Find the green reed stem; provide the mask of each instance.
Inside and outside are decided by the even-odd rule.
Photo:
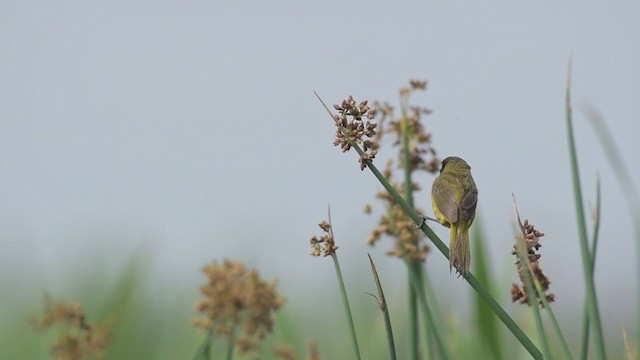
[[[356,356],[356,359],[361,359],[355,328],[351,311],[346,291],[338,260],[337,254],[333,253],[332,256],[334,262],[336,274],[338,279],[344,309],[347,317],[350,335]]]
[[[534,277],[534,282],[538,293],[541,294],[540,297],[543,307],[546,311],[550,318],[558,338],[560,342],[561,348],[563,352],[563,359],[569,360],[573,360],[573,355],[572,355],[567,342],[552,309],[551,304],[547,301],[546,294],[539,281],[539,280]]]
[[[402,160],[404,179],[404,187],[406,198],[411,207],[414,207],[413,198],[413,189],[411,176],[410,157],[409,151],[410,133],[408,124],[407,109],[407,96],[400,95],[402,118],[400,123],[401,127],[402,145]],[[419,359],[419,341],[418,306],[416,290],[410,285],[408,289],[409,313],[409,351],[411,359]],[[418,262],[407,263],[407,267],[409,281],[411,276],[411,271],[422,272],[422,264]],[[431,331],[426,334],[428,340],[431,336]],[[428,341],[424,346],[429,347],[430,343]]]
[[[593,214],[594,220],[594,227],[592,235],[591,248],[590,255],[591,253],[591,269],[592,277],[595,270],[595,265],[597,250],[598,239],[599,237],[601,202],[601,188],[600,179],[598,176],[596,184],[596,207]],[[580,359],[587,359],[589,346],[590,322],[588,310],[585,303],[583,314],[582,340],[581,342]]]
[[[228,360],[232,360],[233,358],[234,351],[235,347],[235,339],[236,327],[232,328],[229,340],[229,344],[226,359]]]
[[[582,195],[573,127],[571,101],[570,95],[571,85],[571,61],[570,59],[567,79],[566,96],[565,106],[568,142],[572,177],[579,236],[586,290],[586,302],[589,315],[589,321],[592,322],[595,340],[595,354],[598,359],[606,359],[606,354],[605,345],[594,282],[591,264],[592,260],[589,247],[588,240]]]
[[[419,303],[422,309],[421,313],[424,319],[423,319],[425,331],[425,343],[429,343],[430,337],[434,340],[440,359],[451,359],[442,337],[442,331],[439,331],[435,324],[433,312],[428,303],[423,286],[423,283],[420,272],[416,271],[411,266],[410,277],[411,284],[418,296]],[[427,334],[431,333],[431,337],[427,336]],[[427,353],[426,349],[424,353]]]
[[[209,330],[206,335],[205,338],[202,343],[195,355],[193,356],[192,360],[197,360],[201,359],[210,360],[211,358],[211,350],[213,342],[213,335],[211,330]]]

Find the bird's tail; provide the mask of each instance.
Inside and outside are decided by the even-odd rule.
[[[459,275],[466,276],[468,272],[470,264],[470,249],[468,227],[463,224],[451,225],[450,236],[450,252],[449,256],[450,264],[450,272],[454,266],[459,274]]]

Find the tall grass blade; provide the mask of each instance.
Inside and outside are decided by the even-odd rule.
[[[111,358],[125,358],[129,356],[142,356],[144,352],[132,353],[131,343],[137,341],[143,341],[142,336],[136,327],[142,317],[140,309],[140,301],[137,297],[146,271],[149,265],[149,259],[144,256],[149,253],[143,249],[139,249],[133,253],[111,289],[108,295],[103,298],[101,313],[103,317],[114,319],[114,326],[111,332],[114,334],[113,341],[106,349],[106,357]],[[156,339],[159,333],[149,332],[143,335],[147,339]]]
[[[593,274],[595,269],[595,265],[599,233],[601,213],[600,211],[601,207],[601,190],[600,179],[598,176],[596,187],[596,206],[593,212],[594,227],[592,235],[591,248],[590,252],[591,256],[591,273]],[[583,322],[581,346],[580,359],[587,359],[589,345],[590,323],[588,310],[585,303],[583,314]]]
[[[592,322],[595,343],[594,344],[595,354],[598,359],[606,359],[606,354],[605,345],[598,305],[593,276],[590,265],[592,261],[588,241],[579,173],[575,141],[573,130],[572,112],[570,92],[571,88],[571,59],[569,61],[567,81],[565,106],[568,143],[574,194],[579,236],[586,290],[586,300],[590,322]]]
[[[634,229],[635,236],[637,273],[640,273],[640,195],[637,188],[623,159],[620,151],[602,115],[592,106],[587,109],[587,118],[593,126],[596,134],[614,171],[615,177],[624,193]],[[638,285],[637,308],[640,308],[640,283]],[[638,313],[637,323],[638,332],[640,337],[640,313]]]

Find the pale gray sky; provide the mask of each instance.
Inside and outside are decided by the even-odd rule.
[[[22,278],[43,279],[49,286],[95,262],[116,271],[124,256],[142,244],[153,253],[155,277],[196,284],[202,281],[197,270],[211,258],[240,258],[261,269],[268,277],[279,278],[286,295],[297,291],[318,292],[316,285],[335,286],[330,261],[309,258],[308,237],[319,232],[316,224],[324,218],[330,201],[345,271],[353,276],[367,272],[366,252],[371,250],[390,285],[405,283],[401,263],[382,257],[389,243],[372,250],[363,243],[376,218],[360,213],[364,203],[370,202],[379,185],[369,173],[359,171],[356,154],[343,155],[331,145],[334,128],[311,91],[316,90],[330,104],[351,94],[358,99],[397,101],[397,89],[411,79],[428,79],[429,91],[414,98],[435,111],[426,124],[434,133],[434,145],[443,156],[455,154],[468,159],[480,191],[479,215],[488,230],[495,273],[505,285],[516,278],[511,269],[511,192],[517,195],[521,213],[545,233],[542,265],[552,280],[558,308],[581,315],[582,274],[569,173],[563,106],[568,56],[573,53],[575,122],[585,195],[593,205],[596,172],[603,178],[603,211],[597,279],[605,319],[614,331],[630,316],[637,287],[636,249],[624,198],[581,107],[589,102],[604,114],[636,182],[640,177],[637,165],[640,91],[640,5],[636,3],[587,4],[576,1],[545,6],[515,3],[468,4],[409,2],[351,4],[340,1],[307,2],[121,1],[100,2],[66,1],[0,1],[0,266],[14,275],[1,281],[3,286],[15,286]],[[428,266],[445,297],[469,293],[465,286],[449,274],[444,258],[433,255]],[[357,297],[372,288],[358,284],[353,290]],[[427,194],[418,203],[430,209]],[[290,303],[300,305],[302,300],[290,295]],[[432,178],[424,177],[424,188],[429,188]],[[446,229],[436,229],[446,239]]]

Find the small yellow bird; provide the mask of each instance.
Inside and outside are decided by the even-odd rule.
[[[462,159],[458,157],[448,157],[443,160],[439,175],[434,181],[432,187],[432,206],[436,219],[443,225],[450,228],[450,250],[449,254],[450,268],[455,267],[458,273],[463,276],[467,275],[469,269],[470,259],[469,229],[474,219],[478,196],[478,190],[471,174],[469,165]]]

